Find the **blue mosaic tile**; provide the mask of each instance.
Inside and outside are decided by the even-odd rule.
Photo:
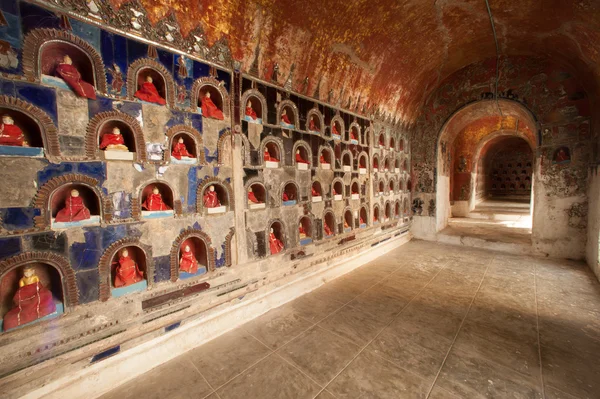
[[[73,34],[80,37],[91,45],[100,53],[101,47],[101,37],[101,29],[93,25],[88,24],[75,19],[70,19]]]
[[[19,17],[15,14],[3,12],[4,17],[8,24],[4,26],[0,26],[0,37],[11,45],[15,49],[21,49],[21,39],[20,22]]]
[[[21,241],[19,237],[13,237],[9,238],[0,239],[0,259],[9,257],[17,254],[21,252]]]
[[[230,74],[224,71],[218,70],[217,73],[217,79],[224,82],[224,86],[228,93],[230,93],[230,86],[231,78]]]
[[[137,118],[142,115],[142,104],[137,102],[133,102],[127,101],[120,104],[117,106],[118,110],[127,114],[135,118]]]
[[[24,243],[25,241],[29,242],[29,246],[32,250],[39,251],[53,251],[63,253],[65,253],[67,246],[66,232],[59,233],[55,232],[47,232],[45,233],[30,235],[24,237]]]
[[[14,0],[0,0],[0,8],[3,12],[4,14],[9,13],[16,15],[18,14],[18,2]]]
[[[217,258],[215,264],[215,265],[217,268],[225,266],[226,257],[225,252],[225,247],[226,247],[225,243],[221,245],[222,249],[221,257]]]
[[[131,201],[131,194],[124,191],[119,192],[111,193],[113,205],[113,217],[118,218],[125,219],[131,217],[131,209],[130,205]]]
[[[101,56],[106,68],[112,67],[113,63],[115,62],[114,57],[114,34],[104,30],[100,30],[100,52]],[[109,73],[107,77],[110,81],[111,78]]]
[[[36,86],[21,82],[17,82],[15,85],[17,97],[29,102],[45,111],[52,119],[55,124],[57,124],[56,94],[54,89]]]
[[[197,79],[202,77],[209,76],[209,67],[208,65],[194,60],[193,63],[193,75],[194,79]]]
[[[101,238],[102,244],[102,248],[105,249],[113,243],[128,236],[128,231],[126,225],[121,225],[119,226],[109,226],[103,229]]]
[[[218,176],[220,168],[221,167],[213,167],[213,176]]]
[[[125,80],[126,75],[129,63],[128,60],[128,52],[127,45],[128,41],[125,37],[118,35],[114,35],[114,61],[120,68],[123,74]]]
[[[208,163],[211,163],[217,160],[218,160],[218,155],[216,150],[214,154],[214,155],[210,153],[209,149],[205,147],[204,150],[205,154],[205,158]]]
[[[26,33],[33,29],[42,28],[53,28],[60,29],[60,18],[55,14],[50,11],[35,5],[21,1],[20,4],[20,14],[22,17],[22,31]]]
[[[71,163],[63,163],[59,164],[50,164],[42,170],[38,172],[37,177],[38,175],[38,183],[40,186],[44,184],[51,179],[58,176],[73,172],[75,166]]]
[[[81,271],[76,273],[76,277],[79,294],[79,303],[84,304],[99,300],[99,275],[97,270],[91,270],[87,271]]]
[[[18,230],[32,228],[34,225],[33,218],[40,215],[40,210],[33,208],[8,208],[0,211],[0,214],[2,218],[4,228],[8,230]]]
[[[197,222],[196,221],[192,227],[195,229],[197,229],[202,230],[202,229],[199,223]]]
[[[196,202],[196,191],[198,182],[197,173],[200,167],[191,167],[188,172],[188,192],[187,199],[188,197],[187,208],[188,212],[192,213],[195,212]]]
[[[70,252],[71,266],[76,270],[87,270],[99,267],[98,266],[99,260],[104,250],[100,244],[100,237],[102,233],[102,229],[97,227],[92,228],[85,228],[84,234],[85,242],[83,243],[78,242],[74,243],[70,246]]]
[[[97,114],[102,112],[113,111],[113,105],[112,107],[113,100],[109,98],[98,96],[96,101],[89,101],[88,104],[89,119],[93,118]],[[107,76],[111,76],[108,73]]]
[[[160,63],[164,65],[166,69],[170,72],[173,77],[175,77],[174,70],[174,57],[173,53],[161,49],[157,49],[158,59]]]
[[[102,162],[87,162],[83,163],[79,163],[77,166],[78,173],[84,174],[99,180],[100,185],[102,185],[106,179],[106,164]]]
[[[157,283],[162,281],[166,281],[170,279],[170,255],[164,255],[166,256],[156,257],[153,258],[155,269],[154,281]]]
[[[16,91],[14,82],[7,80],[0,79],[0,92],[5,95],[14,96],[16,95]]]
[[[134,40],[128,39],[127,42],[127,51],[128,63],[130,64],[140,58],[147,58],[148,46],[145,44]]]
[[[192,127],[202,133],[203,124],[202,123],[202,116],[199,114],[188,114],[188,116],[191,120],[191,123]]]

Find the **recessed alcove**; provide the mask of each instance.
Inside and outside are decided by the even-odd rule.
[[[344,194],[345,196],[343,182],[340,180],[335,180],[332,186],[332,195],[334,200],[339,201],[343,200]]]
[[[348,132],[348,140],[351,144],[355,144],[355,145],[359,144],[359,134],[358,130],[356,126],[351,126]]]
[[[56,317],[65,312],[65,300],[63,290],[63,282],[59,270],[49,264],[42,262],[33,262],[12,268],[2,275],[0,279],[0,331],[5,331],[26,326]],[[27,268],[31,278],[25,277],[24,273]],[[36,285],[34,275],[40,280]],[[25,285],[20,289],[20,281]]]
[[[352,200],[356,200],[360,199],[360,196],[359,185],[357,181],[353,181],[351,185],[351,198]]]
[[[186,133],[178,133],[173,136],[170,149],[171,153],[171,162],[174,164],[196,164],[198,161],[198,150],[196,146],[196,142],[192,136]]]
[[[395,203],[394,210],[394,217],[397,218],[401,217],[401,208],[400,201],[396,201]]]
[[[287,182],[284,186],[282,193],[282,205],[287,206],[296,205],[298,201],[298,188],[296,184],[292,182]]]
[[[323,227],[324,237],[331,237],[336,234],[335,233],[335,217],[333,213],[334,212],[329,211],[325,213],[323,221]]]
[[[263,160],[265,168],[278,168],[280,164],[281,160],[281,154],[279,146],[274,141],[269,141],[264,145],[263,156]]]
[[[368,166],[367,165],[367,155],[365,154],[361,154],[359,157],[359,174],[364,175],[366,175]]]
[[[412,191],[412,184],[410,178],[407,183],[406,189],[408,192]]]
[[[407,198],[405,198],[403,202],[403,214],[404,216],[408,216],[409,214],[409,202]]]
[[[386,202],[385,207],[385,221],[386,221],[390,220],[391,216],[391,204],[388,202]]]
[[[344,212],[344,232],[348,232],[352,230],[354,227],[354,222],[352,214],[352,210],[348,209]]]
[[[387,172],[390,170],[390,164],[389,157],[386,157],[384,161],[384,171]]]
[[[378,143],[380,148],[385,148],[385,134],[383,133],[382,132],[379,136]]]
[[[352,157],[350,153],[346,152],[342,157],[343,169],[344,172],[350,172],[352,169]]]
[[[322,149],[320,155],[319,159],[320,167],[325,170],[327,170],[331,169],[332,155],[332,151],[329,149]]]
[[[362,228],[366,228],[367,226],[367,216],[368,214],[366,206],[362,206],[360,209],[359,214],[359,227]]]
[[[312,202],[321,202],[323,199],[323,195],[321,183],[319,181],[315,181],[312,183],[311,192]]]
[[[140,247],[133,245],[118,248],[112,259],[110,268],[111,296],[118,297],[132,293],[146,290],[148,284],[146,279],[147,273],[146,254]]]
[[[66,184],[56,189],[52,194],[49,202],[51,213],[51,225],[53,229],[62,229],[97,224],[101,222],[101,204],[100,199],[95,191],[86,185],[74,183],[72,184]]]
[[[408,171],[408,161],[406,160],[404,160],[403,165],[403,171]]]
[[[248,188],[247,197],[248,195],[248,200],[247,204],[249,209],[264,209],[266,206],[266,201],[267,197],[266,190],[263,184],[259,183],[252,183]]]
[[[272,255],[279,253],[284,250],[286,246],[284,230],[283,223],[276,221],[271,223],[268,230],[268,252]]]
[[[102,124],[98,130],[98,148],[103,152],[105,160],[122,160],[131,161],[135,159],[136,151],[136,147],[135,136],[132,128],[126,122],[119,120],[107,120]]]
[[[80,48],[70,43],[63,41],[48,41],[42,45],[40,53],[40,66],[43,82],[65,89],[71,90],[67,83],[60,77],[60,73],[56,70],[63,61],[66,55],[71,59],[72,65],[81,75],[81,80],[95,87],[95,73],[92,60],[88,54]]]
[[[298,228],[299,230],[299,239],[300,245],[309,245],[312,241],[312,221],[308,216],[304,216],[300,219]]]
[[[244,106],[245,108],[244,116],[244,120],[250,123],[261,124],[263,123],[263,110],[262,101],[258,97],[254,95],[250,95],[245,102]]]
[[[404,140],[401,138],[399,141],[399,149],[400,151],[404,151]]]
[[[343,128],[341,124],[338,120],[333,120],[332,124],[331,125],[331,137],[335,140],[342,140]]]
[[[140,197],[142,213],[143,218],[148,219],[166,217],[172,217],[174,214],[174,196],[172,190],[166,183],[160,182],[153,182],[148,184],[142,189]]]
[[[311,163],[311,158],[308,150],[306,146],[302,145],[297,145],[294,154],[294,162],[298,170],[309,170]]]
[[[140,90],[147,81],[149,76],[152,80],[152,84],[155,88],[158,94],[162,100],[167,101],[167,85],[165,77],[158,71],[150,67],[143,67],[138,70],[136,77],[136,90]],[[144,100],[138,98],[138,100],[145,102],[154,103],[154,101],[150,101]]]
[[[395,183],[394,179],[390,179],[389,184],[388,182],[389,194],[392,195],[393,195],[395,190],[394,183]]]
[[[17,156],[43,157],[44,153],[44,141],[42,135],[41,129],[34,119],[25,113],[10,108],[0,107],[0,117],[5,127],[3,133],[4,137],[0,137],[0,155]],[[12,118],[12,126],[7,124],[11,122]]]
[[[283,127],[289,129],[295,129],[296,114],[294,108],[290,105],[286,104],[281,107],[280,111],[279,124]]]
[[[385,188],[384,181],[382,180],[380,180],[378,184],[378,194],[383,196]]]
[[[378,172],[379,170],[379,159],[377,155],[374,155],[373,158],[373,166],[374,172]]]
[[[228,190],[221,184],[216,182],[212,182],[206,185],[202,193],[202,201],[203,207],[208,214],[219,214],[227,212],[230,206]]]
[[[207,273],[208,269],[208,248],[205,242],[200,237],[191,236],[186,239],[180,244],[177,258],[179,263],[179,279],[185,279],[195,277]],[[189,251],[185,250],[189,247]]]
[[[198,110],[202,110],[203,106],[203,102],[206,101],[206,96],[209,92],[209,101],[204,105],[204,109],[208,109],[209,113],[214,112],[212,105],[218,110],[216,113],[222,113],[219,116],[223,116],[224,108],[224,104],[223,97],[219,89],[211,84],[205,84],[200,86],[198,90],[197,104],[196,105]],[[212,115],[207,115],[203,110],[202,112],[203,116],[208,117],[215,117]],[[216,119],[221,119],[220,117]]]
[[[375,206],[373,210],[373,222],[374,224],[378,224],[380,222],[379,207],[380,206],[376,205]]]
[[[306,130],[309,132],[315,134],[320,134],[322,126],[321,125],[321,118],[317,112],[317,111],[312,110],[314,111],[309,112],[308,117],[307,115]]]
[[[389,142],[389,146],[390,150],[396,150],[395,143],[395,141],[393,137],[391,137]]]
[[[401,166],[401,162],[400,158],[396,158],[395,161],[395,167],[394,169],[395,173],[399,173],[400,171]]]

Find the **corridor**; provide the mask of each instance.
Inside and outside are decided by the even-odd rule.
[[[503,254],[484,250],[413,240],[404,246],[246,324],[106,394],[102,398],[204,398],[215,399],[320,398],[436,398],[600,398],[600,284],[584,263]]]

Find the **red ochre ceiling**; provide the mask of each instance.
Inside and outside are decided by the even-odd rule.
[[[378,106],[383,114],[395,117],[406,123],[414,122],[424,101],[442,80],[464,67],[496,56],[496,49],[486,6],[484,0],[183,0],[141,0],[153,24],[173,12],[179,23],[184,36],[199,25],[203,28],[210,45],[225,36],[236,60],[242,62],[242,71],[248,71],[254,59],[256,45],[261,45],[259,71],[262,78],[269,76],[275,61],[280,64],[280,81],[287,77],[292,64],[296,64],[293,89],[300,90],[304,77],[309,76],[308,95],[313,94],[321,79],[320,94],[322,99],[333,88],[333,99],[346,105],[349,99],[353,105]],[[566,66],[585,83],[587,92],[593,95],[600,84],[600,1],[594,0],[489,0],[495,23],[501,55],[524,55],[541,57]],[[128,0],[109,0],[114,7],[121,7]],[[495,70],[495,63],[490,63],[490,69]]]

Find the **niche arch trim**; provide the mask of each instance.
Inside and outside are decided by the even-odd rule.
[[[146,145],[143,131],[137,120],[128,114],[114,110],[100,113],[96,115],[89,121],[86,134],[85,147],[86,157],[89,159],[99,159],[99,138],[102,127],[107,123],[111,121],[117,121],[125,124],[131,129],[135,143],[136,158],[138,162],[146,162]]]
[[[313,166],[313,160],[312,151],[310,147],[309,143],[303,140],[297,140],[294,144],[292,150],[292,165],[296,165],[297,164],[295,156],[297,151],[300,147],[304,148],[307,154],[307,159],[306,159],[308,162],[309,168]]]
[[[216,252],[212,245],[210,236],[201,230],[192,228],[189,228],[182,231],[173,242],[170,253],[170,270],[171,274],[170,281],[175,282],[179,279],[179,255],[181,244],[186,240],[190,238],[196,238],[202,240],[207,250],[207,271],[211,272],[215,270],[216,260]]]
[[[230,128],[226,128],[224,133],[220,135],[220,136],[217,142],[217,147],[218,151],[217,156],[218,157],[217,161],[219,166],[224,165],[225,159],[225,140],[229,140],[232,141],[232,152],[231,156],[233,156],[233,151],[234,147],[233,143],[236,137],[240,137],[242,141],[242,146],[243,156],[242,158],[244,167],[245,166],[251,165],[251,157],[250,152],[251,146],[249,141],[245,134],[234,134]],[[236,128],[240,126],[237,124]],[[204,148],[203,153],[204,155]]]
[[[295,180],[286,180],[280,184],[280,187],[278,191],[278,198],[277,205],[279,206],[283,206],[283,194],[285,190],[285,187],[290,184],[294,185],[296,190],[296,197],[298,198],[292,199],[296,201],[296,205],[300,204],[301,203],[301,199],[300,188],[298,184]]]
[[[226,119],[230,118],[231,111],[230,104],[230,99],[229,94],[225,88],[222,82],[211,76],[206,76],[208,77],[203,77],[196,80],[193,83],[190,95],[190,106],[193,112],[196,112],[196,107],[199,107],[200,96],[200,92],[204,86],[209,86],[213,88],[218,91],[221,97],[222,109],[223,114]]]
[[[235,210],[234,198],[233,194],[233,190],[231,186],[227,181],[221,180],[217,177],[211,177],[204,180],[197,186],[196,193],[196,213],[201,213],[205,210],[203,202],[203,198],[204,192],[209,185],[217,185],[222,187],[227,196],[227,205],[226,203],[227,212]]]
[[[253,88],[245,91],[242,95],[241,100],[241,112],[240,110],[242,120],[244,119],[243,115],[245,114],[246,105],[252,96],[260,103],[261,107],[261,113],[260,118],[265,124],[266,120],[266,117],[268,113],[267,103],[266,99],[262,93],[257,89]],[[256,109],[253,110],[256,112]]]
[[[333,126],[334,128],[336,121],[339,125],[341,129],[337,132],[340,134],[342,142],[345,138],[345,124],[343,119],[338,113],[331,119],[330,126],[330,138],[333,138]]]
[[[167,105],[171,108],[175,108],[175,83],[171,74],[162,64],[155,60],[150,58],[140,58],[129,65],[127,72],[127,98],[131,101],[136,101],[135,94],[138,88],[138,74],[143,69],[151,69],[160,74],[163,78],[165,82],[165,92]]]
[[[139,207],[140,212],[138,216],[138,220],[141,216],[142,206],[142,202],[144,201],[143,194],[144,190],[149,186],[156,184],[167,186],[171,192],[174,215],[180,216],[183,212],[182,205],[180,197],[176,191],[168,181],[164,180],[152,179],[154,180],[145,181],[140,184],[137,189],[138,197],[132,197],[131,202]],[[164,195],[165,194],[161,193],[164,203]]]
[[[259,153],[258,155],[260,160],[259,165],[263,167],[265,166],[264,156],[264,152],[266,147],[269,143],[274,143],[277,148],[279,152],[279,166],[282,167],[285,163],[285,153],[283,140],[281,138],[274,136],[267,136],[261,141],[259,149]],[[295,149],[292,158],[294,166],[295,164]]]
[[[349,125],[348,134],[348,143],[350,143],[352,129],[356,129],[356,140],[359,144],[360,146],[361,142],[361,137],[362,137],[360,125],[355,121],[354,121]]]
[[[316,107],[314,107],[307,112],[305,129],[307,132],[310,131],[309,126],[310,121],[313,116],[318,120],[319,124],[319,135],[324,135],[324,131],[325,127],[324,117],[320,110]]]
[[[190,126],[179,124],[181,125],[176,125],[168,129],[166,134],[167,140],[167,149],[169,150],[164,152],[164,156],[166,161],[170,161],[171,157],[172,148],[174,136],[181,134],[185,134],[189,136],[193,139],[196,149],[196,157],[200,165],[206,164],[204,147],[203,142],[202,136],[197,130]]]
[[[258,176],[256,176],[247,180],[244,186],[245,193],[247,193],[249,188],[254,185],[258,184],[259,185],[263,188],[265,196],[264,200],[265,206],[266,208],[270,204],[271,198],[269,191],[262,177]],[[245,209],[249,209],[248,201],[246,199],[246,204]]]
[[[279,240],[281,239],[284,247],[277,255],[283,253],[292,247],[291,244],[290,238],[288,234],[285,222],[279,218],[275,218],[268,220],[265,230],[265,244],[266,248],[265,249],[267,256],[276,256],[271,254],[269,246],[269,238],[270,230],[273,224],[279,223],[281,227]]]
[[[300,130],[299,117],[299,113],[297,105],[293,101],[289,100],[282,100],[277,108],[277,125],[281,124],[280,123],[283,110],[287,108],[291,108],[294,114],[292,120],[294,125],[294,129]]]
[[[52,29],[46,28],[41,28],[30,31],[24,38],[22,58],[23,66],[23,71],[26,78],[37,81],[41,80],[42,68],[40,57],[45,46],[51,43],[61,42],[75,47],[83,52],[88,58],[93,68],[94,85],[97,92],[108,93],[107,88],[106,73],[103,61],[97,50],[91,45],[84,40],[70,32],[65,30]]]

